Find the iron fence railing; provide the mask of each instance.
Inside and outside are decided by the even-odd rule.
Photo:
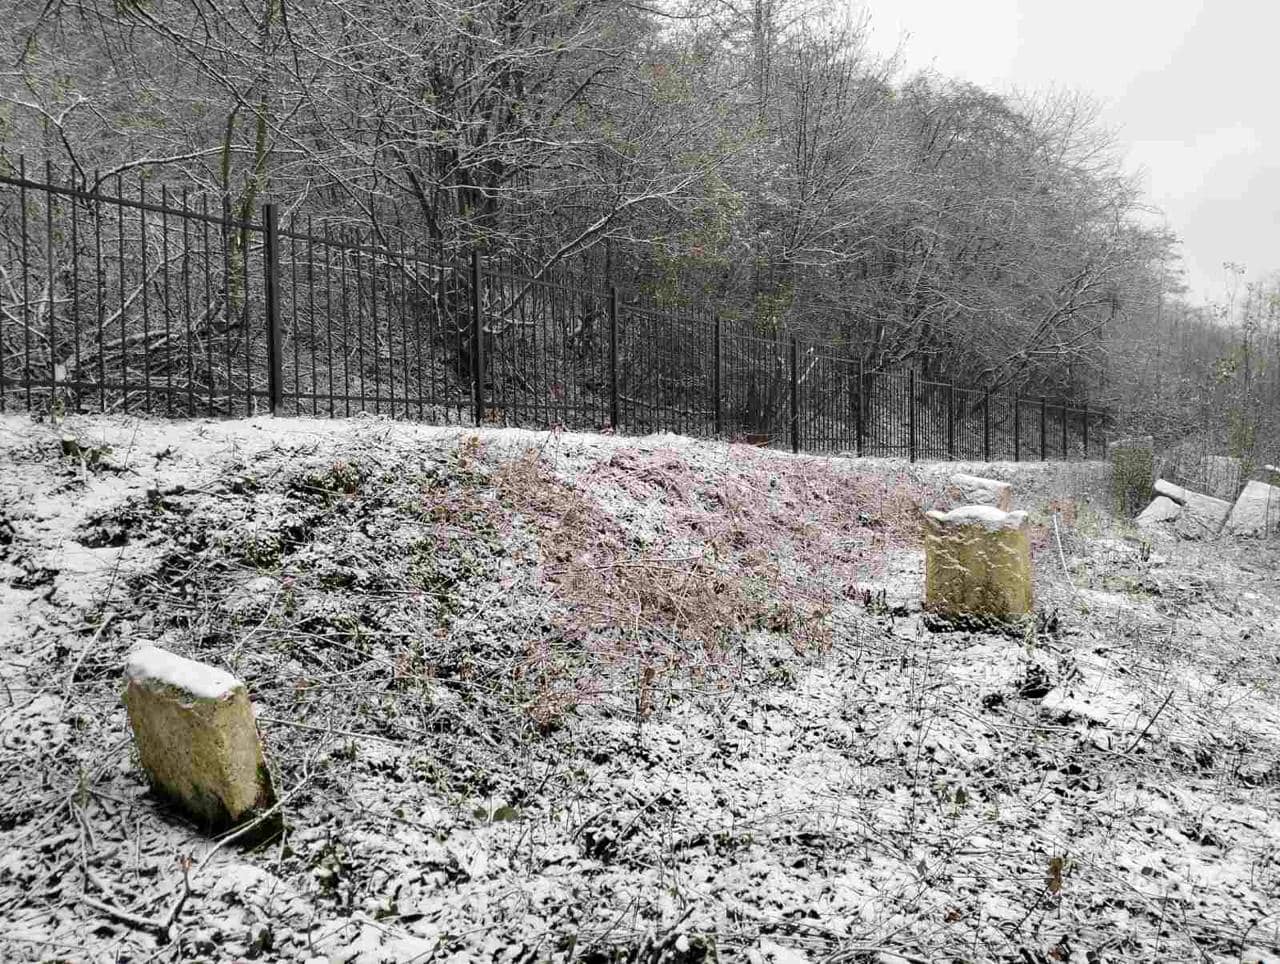
[[[610,289],[525,273],[475,252],[467,264],[366,230],[320,226],[265,204],[257,221],[236,215],[229,204],[120,177],[35,177],[24,166],[0,176],[0,410],[48,408],[231,417],[257,413],[344,416],[367,412],[417,420],[722,437],[803,451],[927,459],[1056,459],[1101,456],[1114,415],[1067,401],[1011,396],[921,378],[915,372],[877,371],[831,346],[760,334],[748,324],[665,307]]]

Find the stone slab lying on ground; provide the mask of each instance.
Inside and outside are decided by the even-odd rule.
[[[1225,531],[1234,536],[1263,536],[1280,529],[1280,487],[1257,481],[1250,481],[1237,499],[1226,522]]]
[[[961,623],[977,622],[1004,623],[1016,621],[1030,612],[1033,605],[1029,534],[1026,512],[1005,512],[992,506],[966,506],[947,512],[932,511],[926,514],[925,531],[926,572],[926,610],[936,619]]]
[[[1214,498],[1171,483],[1162,479],[1157,479],[1154,486],[1155,493],[1172,501],[1183,507],[1179,521],[1183,523],[1186,534],[1194,536],[1216,535],[1222,528],[1232,510],[1231,502]]]
[[[1165,496],[1159,495],[1150,504],[1135,520],[1140,527],[1145,527],[1178,520],[1183,512],[1183,508],[1180,504]]]
[[[155,789],[183,808],[208,831],[230,828],[273,806],[274,793],[245,686],[231,674],[147,644],[132,651],[127,658],[125,701],[142,765]]]
[[[1006,512],[1012,510],[1013,488],[1011,483],[959,473],[951,476],[949,481],[953,489],[957,491],[961,505],[990,505]]]

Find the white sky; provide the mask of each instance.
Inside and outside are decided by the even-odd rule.
[[[1224,260],[1245,264],[1251,279],[1280,269],[1280,85],[1276,81],[1280,59],[1280,2],[1267,0],[861,0],[871,17],[873,47],[886,54],[901,46],[906,71],[928,68],[999,91],[1068,88],[1085,92],[1104,104],[1103,122],[1114,130],[1131,170],[1141,171],[1149,200],[1165,212],[1170,227],[1183,239],[1182,252],[1190,294],[1197,301],[1225,298]]]

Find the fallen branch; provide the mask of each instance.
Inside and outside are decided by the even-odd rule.
[[[1174,693],[1171,689],[1158,709],[1132,743],[1124,752],[1125,755],[1133,751],[1151,728],[1172,699]]]
[[[128,924],[138,929],[149,931],[167,941],[167,929],[162,922],[130,913],[104,901],[82,894],[80,898],[80,902],[124,923]]]

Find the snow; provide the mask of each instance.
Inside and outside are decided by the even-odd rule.
[[[1138,515],[1135,522],[1140,528],[1166,522],[1176,521],[1182,513],[1183,509],[1182,505],[1166,496],[1162,495],[1156,497],[1143,512]]]
[[[1010,512],[1005,512],[993,506],[983,505],[957,507],[949,511],[930,511],[927,516],[944,527],[976,525],[994,531],[1005,529],[1016,530],[1024,527],[1027,519],[1027,512],[1021,510]]]
[[[0,416],[0,509],[16,533],[0,560],[0,954],[4,960],[80,959],[435,960],[1026,960],[1235,960],[1275,956],[1280,753],[1279,568],[1274,544],[1189,543],[1106,516],[1105,465],[936,465],[805,457],[673,437],[631,438],[402,425],[376,419],[165,423],[118,418],[72,418],[61,428]],[[153,799],[131,759],[119,677],[138,637],[229,669],[252,688],[292,829],[285,846],[219,849]],[[945,505],[949,475],[964,470],[1015,482],[1036,550],[1036,598],[1062,625],[1021,636],[930,632],[921,625],[919,515],[884,512],[883,492],[906,491],[921,509]],[[161,920],[183,889],[186,865],[191,889],[168,943],[80,902],[83,896]],[[361,491],[303,499],[295,483],[342,460],[361,464]],[[62,431],[113,447],[107,466],[89,474],[57,455]],[[747,586],[721,637],[694,633],[703,613]],[[1064,577],[1049,519],[1057,512],[1071,579]],[[539,702],[563,709],[544,730],[528,714]],[[1066,859],[1060,893],[1045,890],[1052,858]],[[503,471],[534,457],[541,472],[503,482]],[[601,609],[613,586],[636,593],[624,607]],[[648,712],[637,710],[646,665],[654,671]],[[825,639],[802,641],[794,626],[825,627]],[[791,624],[771,607],[804,604]],[[604,565],[613,578],[574,586]],[[707,572],[710,592],[685,596]]]
[[[155,683],[174,688],[197,699],[218,700],[229,696],[242,684],[235,677],[223,670],[178,655],[151,645],[141,645],[129,652],[125,666],[126,679],[144,686]]]
[[[1230,510],[1230,515],[1226,522],[1225,530],[1235,536],[1256,537],[1280,530],[1280,487],[1257,481],[1249,481]]]

